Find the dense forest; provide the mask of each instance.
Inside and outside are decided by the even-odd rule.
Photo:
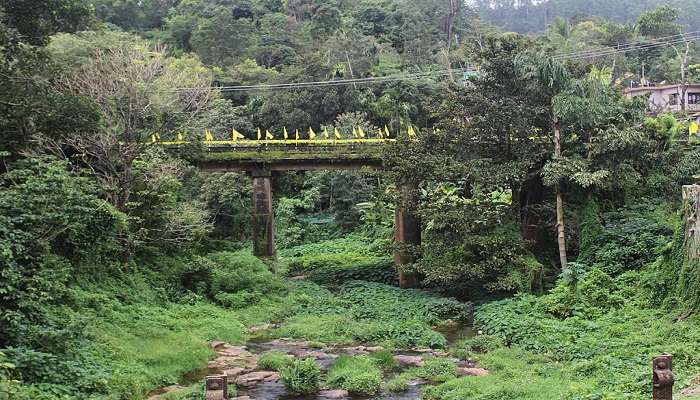
[[[645,98],[626,96],[629,87],[677,84],[684,90],[700,79],[700,51],[692,17],[700,7],[695,1],[598,1],[312,0],[0,0],[0,400],[147,399],[204,399],[204,376],[226,374],[230,399],[461,399],[590,400],[651,398],[651,357],[671,353],[678,399],[700,399],[700,285],[698,240],[700,153],[696,102],[681,102],[678,113],[651,113]],[[371,147],[382,168],[273,172],[272,187],[277,254],[270,258],[255,258],[251,174],[205,170],[200,161],[212,159],[212,143],[293,143],[318,141],[330,133],[335,141],[349,140],[352,152]],[[400,211],[412,213],[422,240],[408,243],[394,235]],[[250,152],[269,161],[280,155],[262,146]],[[404,275],[415,280],[398,287]]]
[[[475,6],[485,20],[505,30],[523,33],[537,33],[546,31],[550,24],[558,17],[575,20],[596,19],[606,19],[623,24],[634,24],[639,16],[649,9],[665,5],[671,6],[681,10],[680,22],[689,30],[696,31],[700,27],[695,16],[700,10],[700,3],[696,0],[552,0],[537,1],[532,0],[474,0],[470,3]]]

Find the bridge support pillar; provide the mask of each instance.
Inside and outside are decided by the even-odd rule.
[[[419,286],[419,280],[416,272],[408,272],[402,271],[401,267],[407,264],[413,263],[415,259],[414,253],[415,247],[420,245],[421,241],[421,229],[419,220],[413,211],[417,203],[417,185],[413,184],[405,184],[400,186],[400,193],[401,197],[395,211],[395,244],[394,257],[396,266],[399,271],[399,284],[401,288],[415,288]]]
[[[254,247],[253,254],[258,257],[265,258],[276,258],[274,213],[272,202],[271,172],[268,170],[256,170],[252,172],[252,188],[253,214],[252,223]]]

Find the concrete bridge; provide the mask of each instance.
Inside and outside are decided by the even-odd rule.
[[[276,258],[275,235],[275,223],[272,196],[272,180],[275,173],[287,171],[342,170],[367,168],[382,169],[381,147],[396,140],[394,139],[348,139],[344,140],[323,140],[215,141],[204,142],[205,151],[194,161],[202,171],[219,172],[248,172],[252,180],[252,200],[254,255],[263,258]],[[405,251],[406,245],[420,245],[420,228],[418,220],[411,211],[403,207],[397,207],[395,214],[395,239],[398,243],[394,256],[397,267],[414,261],[409,251]],[[415,274],[403,273],[399,268],[400,287],[415,287],[418,283]],[[416,192],[409,187],[405,186],[399,189],[406,201],[402,204],[415,204],[410,197]]]

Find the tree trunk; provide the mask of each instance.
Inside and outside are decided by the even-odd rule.
[[[687,256],[689,260],[696,261],[700,259],[700,185],[693,185],[683,186],[682,191],[683,200],[685,208],[685,241]]]
[[[565,229],[563,198],[560,184],[556,184],[556,212],[557,222],[556,226],[557,230],[557,239],[559,250],[559,255],[561,267],[562,269],[566,268],[567,264]],[[561,128],[559,120],[555,116],[554,123],[554,135],[555,157],[561,157]]]

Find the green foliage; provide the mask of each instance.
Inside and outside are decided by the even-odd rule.
[[[351,303],[353,313],[357,318],[379,320],[398,317],[405,320],[413,319],[431,324],[446,319],[461,321],[467,320],[471,311],[470,304],[457,301],[453,299],[436,296],[423,291],[415,290],[404,290],[375,283],[356,281],[342,285],[341,298]]]
[[[320,368],[313,358],[309,358],[304,360],[295,360],[281,370],[281,379],[290,392],[300,394],[307,394],[316,392],[319,387],[319,383],[321,372]]]
[[[602,393],[591,380],[584,376],[575,378],[564,372],[561,366],[554,363],[545,357],[539,356],[517,349],[509,349],[503,348],[489,353],[480,360],[480,365],[489,370],[491,374],[485,377],[466,377],[450,380],[437,386],[426,387],[423,397],[428,400],[457,400],[464,399],[495,400],[520,399],[529,400],[552,399],[611,399],[617,397],[601,397]]]
[[[392,352],[388,350],[381,350],[370,354],[370,357],[377,366],[381,368],[383,371],[387,372],[395,370],[399,368],[399,363],[395,360]]]
[[[284,294],[286,289],[282,281],[275,277],[266,264],[246,251],[230,252],[225,251],[211,254],[206,257],[195,257],[181,273],[181,281],[184,287],[200,295],[205,295],[222,305],[233,308],[241,308],[258,302],[264,297]]]
[[[368,394],[369,395],[377,393],[380,390],[382,382],[382,373],[380,369],[372,358],[365,356],[340,356],[334,363],[328,373],[326,384],[331,387],[345,389],[352,393]]]
[[[456,343],[450,347],[450,352],[454,355],[462,359],[467,359],[499,349],[505,346],[504,345],[503,341],[500,337],[489,335],[479,335],[462,340]]]
[[[660,249],[669,242],[674,231],[673,222],[675,218],[664,206],[658,206],[651,204],[643,203],[601,215],[604,228],[601,232],[599,226],[591,232],[585,230],[581,232],[581,240],[588,241],[588,247],[584,248],[578,260],[595,268],[599,268],[610,275],[615,276],[629,270],[638,270],[656,259]]]
[[[384,386],[385,390],[396,393],[403,392],[407,390],[409,386],[409,382],[407,378],[400,376],[398,376],[393,378],[386,382]]]
[[[260,356],[258,360],[258,367],[265,370],[280,371],[288,365],[290,364],[293,358],[283,353],[276,351],[269,351]]]
[[[318,286],[308,283],[296,288],[291,294],[290,300],[294,302],[288,314],[290,316],[280,328],[271,333],[276,337],[292,337],[329,343],[333,342],[347,344],[355,342],[372,343],[383,343],[407,349],[414,346],[435,348],[445,346],[446,340],[444,336],[431,329],[431,324],[439,322],[443,319],[460,320],[468,316],[471,306],[452,299],[445,299],[416,290],[402,290],[393,287],[365,282],[350,282],[341,287],[340,293],[336,295]]]
[[[698,371],[698,364],[693,352],[698,323],[695,319],[686,321],[676,321],[664,311],[640,308],[630,304],[596,315],[590,320],[576,316],[561,320],[548,313],[544,307],[554,294],[539,300],[528,295],[503,302],[491,303],[480,308],[475,317],[475,323],[488,334],[497,336],[508,343],[527,350],[545,355],[553,360],[564,363],[567,372],[579,376],[584,375],[589,376],[597,383],[580,394],[604,393],[609,396],[620,396],[626,392],[633,400],[648,398],[648,378],[644,371],[648,370],[648,360],[653,356],[665,351],[674,353],[674,365],[679,377],[692,376]]]
[[[110,257],[114,257],[116,230],[124,220],[123,216],[98,197],[96,188],[88,178],[76,176],[67,171],[67,164],[50,159],[28,159],[10,166],[10,171],[0,175],[0,274],[0,298],[4,306],[0,312],[0,346],[31,342],[36,339],[29,331],[33,325],[45,322],[46,306],[54,304],[65,296],[68,281],[76,275],[92,273],[110,275]],[[91,268],[93,263],[105,263],[101,268]]]
[[[456,365],[450,360],[442,358],[429,358],[425,360],[425,365],[410,373],[421,378],[428,380],[434,383],[440,382],[444,382],[455,377],[456,377]]]

